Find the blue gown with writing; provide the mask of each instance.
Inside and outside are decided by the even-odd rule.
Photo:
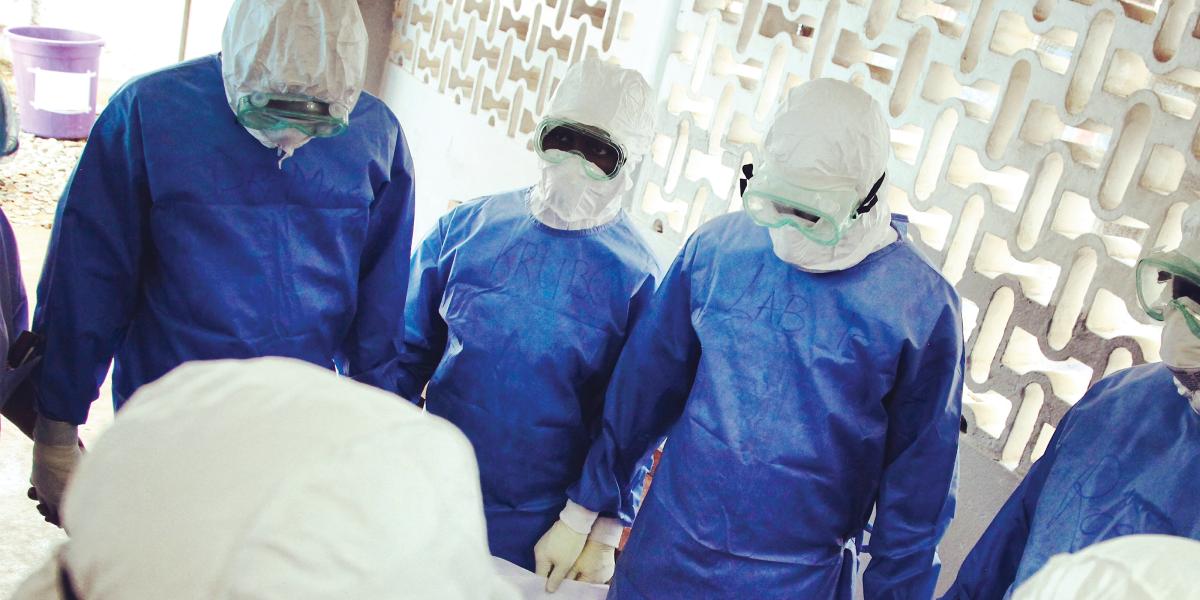
[[[533,219],[528,205],[528,188],[475,200],[449,212],[421,245],[412,260],[400,394],[416,401],[426,383],[427,409],[457,425],[473,443],[479,464],[491,553],[533,571],[533,546],[557,518],[567,499],[566,490],[578,478],[587,450],[596,435],[606,385],[630,328],[651,299],[659,268],[649,248],[623,211],[615,221],[594,229],[567,231],[550,228]],[[606,516],[631,519],[634,511],[611,510]],[[636,507],[640,493],[634,489],[631,501]],[[636,477],[644,473],[645,463],[638,467]]]
[[[870,565],[864,576],[866,598],[930,598],[939,570],[936,547],[953,514],[962,387],[963,343],[958,297],[953,288],[902,238],[851,268],[826,274],[807,273],[776,258],[767,229],[756,225],[742,212],[710,221],[692,236],[665,277],[645,318],[640,321],[619,360],[607,398],[601,438],[590,451],[581,481],[571,489],[571,499],[592,510],[610,511],[623,503],[623,489],[639,456],[669,432],[662,460],[618,564],[609,599],[782,598],[852,598],[858,564],[856,545],[875,506]]]
[[[1200,502],[1196,499],[1200,478],[1200,417],[1177,391],[1170,371],[1161,363],[1141,365],[1114,374],[1098,382],[1061,420],[1047,449],[1006,502],[960,568],[955,583],[943,598],[979,600],[1006,598],[1023,582],[1030,578],[1055,554],[1072,553],[1108,539],[1133,534],[1164,534],[1200,540]]]

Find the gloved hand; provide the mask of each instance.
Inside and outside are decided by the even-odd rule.
[[[34,429],[33,467],[31,477],[31,483],[34,487],[38,500],[44,507],[43,514],[50,523],[59,524],[59,511],[64,491],[70,477],[82,456],[77,431],[77,426],[69,423],[50,420],[39,416]]]
[[[567,575],[567,579],[577,581],[599,584],[609,584],[615,572],[615,547],[589,538],[580,555]]]
[[[583,550],[587,541],[587,534],[577,532],[560,519],[544,534],[534,547],[536,574],[541,577],[547,577],[546,592],[555,593]]]

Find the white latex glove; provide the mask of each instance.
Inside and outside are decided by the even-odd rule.
[[[67,482],[82,456],[77,433],[77,426],[69,423],[55,421],[39,417],[34,427],[33,467],[30,481],[36,491],[37,499],[45,506],[47,520],[59,525],[59,511]]]
[[[567,578],[571,580],[599,584],[609,584],[615,572],[615,547],[589,538],[580,555],[568,573]]]
[[[577,532],[560,519],[541,538],[534,547],[535,563],[535,572],[538,576],[547,578],[545,591],[555,593],[583,551],[587,540],[587,534]]]

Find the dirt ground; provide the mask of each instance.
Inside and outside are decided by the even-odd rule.
[[[84,146],[84,141],[69,141],[41,138],[22,132],[20,136],[20,147],[15,155],[0,161],[0,207],[13,225],[27,225],[49,228],[52,224],[58,200]],[[11,64],[0,60],[0,77],[11,94],[15,93]]]

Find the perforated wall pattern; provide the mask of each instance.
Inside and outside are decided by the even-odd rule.
[[[1158,357],[1158,329],[1139,309],[1132,284],[1134,263],[1153,248],[1179,244],[1181,213],[1200,193],[1197,102],[1200,97],[1200,33],[1196,0],[1025,0],[669,0],[399,0],[391,60],[491,125],[522,141],[533,130],[551,92],[568,65],[590,52],[626,63],[661,29],[642,25],[641,11],[668,11],[675,29],[651,81],[659,89],[658,133],[652,157],[642,168],[630,210],[676,244],[714,216],[741,208],[736,177],[767,129],[772,112],[787,90],[813,77],[849,79],[875,96],[889,115],[894,153],[886,191],[892,208],[911,217],[910,235],[962,294],[968,354],[969,441],[1011,469],[1022,471],[1042,452],[1059,418],[1097,379],[1115,370]]]

